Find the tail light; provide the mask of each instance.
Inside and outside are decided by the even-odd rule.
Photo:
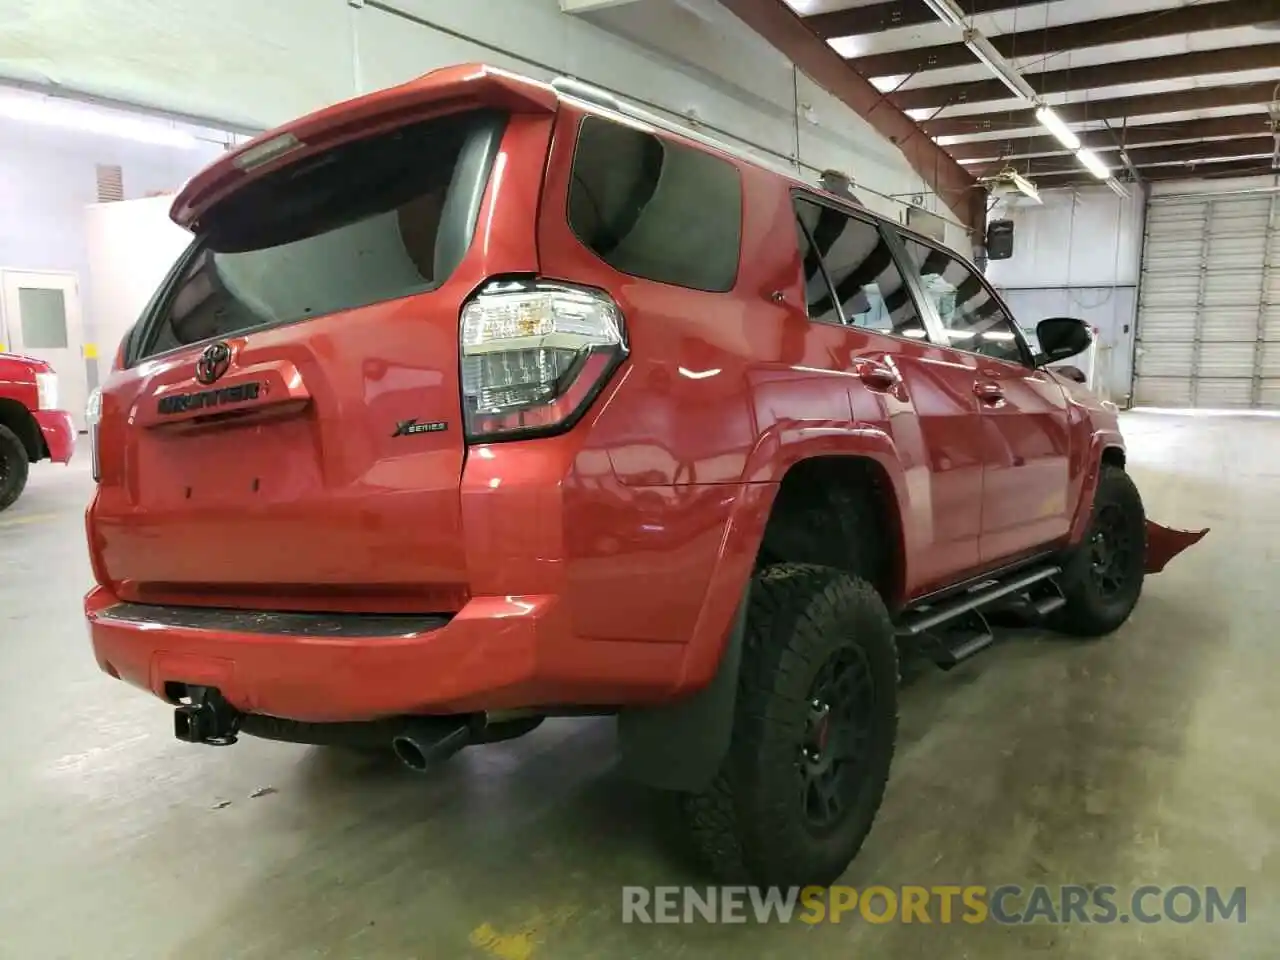
[[[567,429],[576,422],[628,354],[624,320],[613,298],[598,290],[544,281],[491,282],[464,306],[461,316],[461,378],[466,432],[469,439],[494,439],[547,434]]]
[[[102,397],[101,389],[96,388],[90,393],[86,406],[86,422],[89,440],[92,476],[95,482],[100,481],[101,477],[99,445],[99,426],[101,418]]]
[[[42,411],[58,410],[58,378],[55,372],[49,371],[36,373],[35,378],[37,389],[37,401],[38,409]]]

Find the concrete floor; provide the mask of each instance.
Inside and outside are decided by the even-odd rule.
[[[675,850],[664,803],[619,781],[610,770],[611,729],[599,721],[557,722],[520,741],[465,752],[437,777],[419,778],[376,760],[250,740],[227,750],[187,747],[171,739],[167,707],[98,673],[88,651],[78,603],[89,577],[80,517],[91,487],[84,460],[72,468],[38,467],[24,500],[0,517],[0,852],[0,958],[333,958],[559,960],[671,957],[752,958],[1020,958],[1037,951],[1072,958],[1274,958],[1280,933],[1280,707],[1276,695],[1280,590],[1273,568],[1280,548],[1280,420],[1143,415],[1126,418],[1132,466],[1152,515],[1182,526],[1212,525],[1210,538],[1150,583],[1131,624],[1102,643],[1019,636],[948,675],[930,671],[904,692],[902,735],[886,805],[863,853],[846,877],[849,884],[1021,883],[1208,884],[1248,887],[1248,923],[1072,926],[910,925],[637,926],[620,923],[621,884],[700,883]]]

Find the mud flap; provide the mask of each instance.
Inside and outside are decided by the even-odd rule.
[[[1146,523],[1145,573],[1150,574],[1162,572],[1170,561],[1189,547],[1197,543],[1209,532],[1208,528],[1195,531],[1185,531],[1164,526],[1148,519]]]
[[[738,609],[715,675],[708,686],[686,698],[659,706],[626,709],[619,713],[617,720],[620,772],[626,778],[655,789],[691,793],[703,792],[716,776],[730,745],[746,622],[748,587]]]

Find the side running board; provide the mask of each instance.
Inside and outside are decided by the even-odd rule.
[[[1061,567],[1051,564],[1017,572],[1008,579],[981,582],[959,594],[906,611],[898,624],[897,633],[900,639],[921,641],[939,667],[947,671],[994,643],[994,635],[983,610],[995,607],[1006,609],[1034,622],[1064,605],[1065,601],[1052,578],[1061,573]],[[1033,588],[1044,587],[1042,596],[1032,596]]]

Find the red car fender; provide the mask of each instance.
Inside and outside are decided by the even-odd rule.
[[[1094,432],[1091,436],[1086,462],[1088,466],[1081,485],[1080,494],[1068,539],[1068,543],[1073,546],[1080,543],[1086,535],[1092,518],[1093,506],[1101,470],[1103,454],[1109,447],[1124,452],[1124,441],[1118,431],[1101,430]]]
[[[1170,528],[1147,518],[1145,544],[1145,572],[1149,574],[1161,573],[1171,560],[1202,539],[1209,532],[1208,528],[1192,531]],[[1072,545],[1079,544],[1086,535],[1092,515],[1094,499],[1100,474],[1103,452],[1109,448],[1124,449],[1119,432],[1100,431],[1093,434],[1089,454],[1090,469],[1084,480],[1081,496],[1073,523],[1069,540]]]
[[[862,457],[877,461],[888,476],[892,495],[900,511],[910,503],[893,440],[879,430],[834,422],[783,422],[764,432],[749,456],[744,474],[749,479],[742,484],[693,636],[687,647],[682,673],[673,693],[682,694],[706,685],[715,674],[744,591],[747,586],[774,499],[784,476],[791,467],[808,458],[833,455]],[[895,574],[895,589],[900,592],[908,571],[910,556],[909,544],[898,543],[897,557],[900,565]],[[901,538],[905,532],[894,525],[894,532]]]

